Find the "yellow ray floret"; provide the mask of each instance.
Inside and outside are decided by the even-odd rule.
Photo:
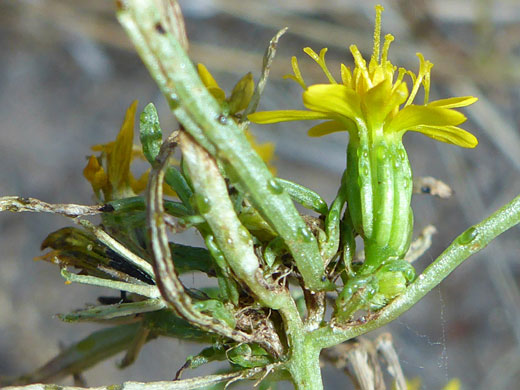
[[[303,103],[307,110],[284,110],[254,113],[248,116],[249,121],[264,124],[300,120],[317,120],[324,119],[328,121],[311,128],[308,134],[315,137],[339,131],[349,131],[352,140],[359,136],[360,129],[368,129],[368,136],[374,141],[382,137],[389,138],[395,137],[400,139],[406,131],[416,131],[440,141],[468,148],[476,147],[478,141],[472,134],[459,127],[467,118],[455,109],[473,104],[478,99],[470,96],[464,97],[456,97],[429,102],[430,74],[433,64],[425,59],[421,53],[417,53],[420,62],[418,74],[403,68],[398,68],[389,61],[388,54],[391,42],[395,39],[388,33],[381,48],[380,38],[382,6],[376,6],[376,13],[373,52],[368,64],[355,45],[349,46],[355,65],[353,70],[341,63],[341,84],[336,81],[327,67],[325,60],[326,49],[322,49],[319,54],[308,48],[303,49],[321,68],[329,80],[329,84],[319,84],[307,86],[301,75],[296,57],[291,58],[294,75],[286,76],[296,81],[303,89]],[[424,90],[424,104],[413,104],[421,85]],[[404,79],[407,75],[413,80],[410,91]]]
[[[104,144],[92,146],[92,150],[102,153],[97,157],[93,155],[89,157],[87,165],[84,169],[83,173],[85,177],[91,184],[96,195],[101,199],[101,191],[103,194],[103,200],[106,201],[134,196],[144,191],[148,181],[149,170],[142,175],[137,180],[133,175],[130,169],[131,163],[134,158],[144,158],[141,147],[133,144],[135,115],[137,107],[137,101],[134,101],[127,110],[122,126],[115,140]],[[176,196],[175,193],[169,186],[165,186],[165,195]]]

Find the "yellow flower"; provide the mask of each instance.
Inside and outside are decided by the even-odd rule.
[[[104,196],[104,201],[109,201],[115,199],[120,199],[134,196],[145,190],[147,184],[149,171],[146,172],[137,179],[133,175],[130,170],[131,161],[135,158],[139,158],[144,159],[141,147],[133,144],[135,115],[137,107],[137,101],[134,101],[127,110],[124,120],[119,133],[115,140],[106,144],[96,145],[92,147],[93,151],[102,152],[99,157],[91,155],[83,172],[84,176],[91,184],[96,195],[99,199],[101,190]],[[165,186],[166,195],[176,196],[175,192],[168,186]]]
[[[254,92],[254,81],[251,73],[247,73],[234,87],[230,96],[226,99],[225,91],[221,88],[208,70],[204,65],[199,63],[197,67],[199,75],[203,83],[209,91],[218,102],[224,110],[226,114],[238,119],[240,119],[239,112],[244,110],[248,107]],[[270,142],[258,144],[255,137],[250,131],[246,129],[245,135],[251,145],[266,164],[273,175],[276,173],[276,169],[271,163],[274,158],[274,154],[275,144]]]
[[[474,136],[457,126],[465,121],[467,117],[453,109],[470,105],[476,101],[475,97],[456,97],[429,102],[430,72],[433,65],[419,53],[420,66],[417,74],[403,68],[397,68],[388,59],[389,48],[394,36],[387,34],[381,50],[380,43],[382,5],[376,7],[376,19],[373,52],[368,65],[355,45],[349,46],[356,66],[351,70],[341,63],[341,83],[337,82],[327,67],[325,60],[326,47],[318,54],[308,47],[303,50],[322,68],[330,84],[306,85],[301,75],[296,57],[291,58],[294,75],[285,76],[297,81],[304,90],[303,95],[303,103],[308,110],[285,110],[253,113],[247,117],[250,121],[263,124],[299,120],[328,120],[311,128],[307,134],[316,137],[339,131],[349,131],[351,140],[355,141],[361,137],[368,137],[369,143],[376,144],[383,138],[390,140],[395,137],[400,140],[405,131],[417,131],[436,140],[470,148],[475,147],[478,142]],[[420,105],[413,104],[421,84],[424,88],[424,104]],[[412,87],[410,92],[403,78],[407,75],[412,79]]]
[[[420,390],[421,388],[422,382],[420,378],[417,377],[411,380],[406,379],[407,386],[407,390]],[[442,390],[461,390],[461,383],[460,379],[456,378],[454,378],[449,381]]]

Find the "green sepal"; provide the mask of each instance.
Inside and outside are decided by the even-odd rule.
[[[273,362],[269,355],[264,349],[259,346],[255,344],[240,344],[227,350],[226,353],[228,359],[231,363],[239,366],[245,368],[250,368],[264,366]]]
[[[233,194],[231,198],[234,207],[240,221],[249,232],[259,240],[266,243],[276,237],[276,233],[260,214],[245,198],[240,190],[239,190],[237,194]]]
[[[196,355],[192,355],[187,358],[182,370],[187,368],[191,369],[195,369],[205,364],[215,361],[222,361],[226,360],[226,351],[223,345],[218,344],[204,349]]]
[[[288,252],[288,251],[281,237],[276,237],[268,243],[264,250],[263,257],[266,264],[268,268],[273,267],[277,257],[278,257]]]
[[[253,78],[252,73],[249,72],[237,82],[232,91],[231,96],[227,99],[228,111],[231,116],[247,108],[252,97],[254,92],[255,86]]]
[[[328,207],[326,202],[319,194],[314,191],[299,184],[286,180],[279,178],[274,179],[292,199],[306,208],[314,211],[322,215],[326,215],[328,211]]]
[[[377,277],[370,275],[368,276],[364,276],[356,277],[347,281],[342,290],[338,295],[334,315],[339,320],[344,321],[349,320],[352,314],[366,306],[377,292]]]
[[[407,280],[402,272],[394,271],[396,272],[387,272],[379,275],[378,280],[378,294],[381,294],[386,300],[390,300],[401,294],[406,288],[407,284]]]
[[[160,126],[158,115],[155,107],[153,103],[149,103],[144,109],[140,116],[140,139],[143,152],[147,160],[152,164],[154,164],[156,158],[159,153],[163,141],[162,130]]]
[[[233,313],[229,310],[226,307],[221,301],[214,299],[208,299],[210,300],[199,301],[193,304],[193,308],[201,312],[206,313],[210,315],[216,319],[228,325],[229,327],[235,329],[236,323]]]
[[[144,155],[152,166],[155,164],[155,160],[159,153],[162,142],[162,133],[156,108],[153,103],[149,103],[140,115],[140,138]],[[192,192],[185,178],[177,169],[170,167],[166,171],[164,180],[177,194],[185,206],[190,209],[189,202]]]
[[[206,234],[205,238],[205,242],[209,252],[213,260],[220,289],[222,300],[231,302],[237,307],[239,300],[239,289],[236,281],[231,276],[231,270],[222,252],[215,242],[215,237],[211,234]]]
[[[222,300],[231,302],[234,306],[238,306],[239,302],[240,294],[238,283],[234,279],[224,276],[221,271],[217,274],[219,289],[220,297]]]

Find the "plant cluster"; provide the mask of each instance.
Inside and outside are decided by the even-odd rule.
[[[321,390],[320,353],[392,321],[420,299],[469,256],[483,248],[494,237],[520,221],[520,199],[515,199],[488,219],[464,232],[418,277],[412,263],[428,247],[428,233],[412,245],[413,215],[410,205],[413,188],[412,171],[401,138],[406,131],[416,131],[440,141],[466,147],[476,147],[477,138],[459,127],[467,118],[455,109],[475,103],[475,97],[458,97],[429,101],[431,63],[421,56],[418,73],[392,65],[388,56],[393,36],[387,35],[380,46],[382,6],[377,6],[373,53],[368,64],[355,45],[350,47],[356,65],[352,70],[341,64],[341,81],[337,81],[325,63],[326,48],[317,53],[309,48],[303,50],[321,67],[329,82],[325,84],[306,85],[295,57],[292,62],[294,74],[289,76],[302,87],[305,110],[256,111],[281,32],[273,38],[266,53],[261,77],[256,85],[250,73],[238,81],[228,97],[203,64],[195,68],[186,53],[187,43],[179,7],[174,1],[118,0],[118,17],[180,124],[179,129],[164,136],[154,104],[148,104],[139,115],[139,146],[133,144],[137,101],[131,104],[115,141],[94,147],[84,172],[99,202],[97,206],[51,205],[32,199],[1,197],[0,208],[12,211],[47,211],[72,217],[78,226],[64,228],[50,234],[41,245],[49,251],[40,258],[58,265],[67,282],[113,288],[121,295],[98,298],[101,304],[58,316],[65,322],[96,321],[110,325],[65,350],[37,372],[11,382],[19,384],[48,381],[74,375],[115,354],[126,351],[120,367],[133,363],[144,343],[161,336],[198,341],[207,345],[199,354],[189,357],[173,381],[150,385],[126,383],[116,388],[158,386],[168,389],[189,389],[252,378],[266,388],[281,380],[291,379],[297,389]],[[329,206],[317,192],[276,176],[269,162],[274,151],[271,144],[258,145],[248,129],[250,122],[269,123],[297,120],[326,120],[308,130],[311,137],[348,130],[347,163],[336,197]],[[227,373],[180,381],[181,372],[214,361],[228,361]],[[388,337],[375,346],[358,341],[376,372],[379,351],[389,363]],[[201,273],[217,281],[213,287],[186,288],[179,276],[188,273]],[[194,228],[205,241],[205,248],[186,246],[176,240],[175,233]],[[150,163],[150,170],[137,179],[130,167],[136,157]],[[407,388],[399,368],[392,371],[397,389]],[[99,215],[102,221],[96,225],[84,219],[88,215]],[[424,104],[415,103],[420,87],[424,87]],[[298,212],[295,203],[313,212],[309,215]],[[381,378],[375,377],[380,389],[385,387]],[[181,151],[179,161],[173,157],[176,149]],[[356,252],[356,239],[364,248]]]

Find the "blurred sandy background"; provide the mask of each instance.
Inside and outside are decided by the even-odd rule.
[[[164,101],[113,16],[113,3],[107,0],[83,1],[49,0],[0,1],[0,195],[25,195],[51,202],[92,203],[91,190],[81,174],[90,145],[114,139],[126,108],[134,98],[140,100],[140,110],[151,100],[158,106],[164,130],[175,126]],[[387,8],[383,16],[383,33],[392,32],[396,37],[389,55],[394,64],[418,69],[417,50],[434,63],[432,99],[460,95],[476,95],[481,101],[465,111],[470,119],[464,127],[476,134],[480,142],[476,150],[464,150],[409,133],[405,138],[415,176],[431,175],[446,181],[456,190],[453,199],[441,200],[419,195],[413,199],[417,232],[430,222],[439,228],[432,247],[417,264],[422,270],[454,237],[520,192],[520,2],[516,0],[396,0],[380,2]],[[385,329],[391,331],[407,377],[422,376],[424,389],[439,390],[451,377],[460,377],[465,389],[517,389],[520,378],[520,298],[518,279],[520,272],[520,229],[513,229],[463,266],[407,314]],[[338,74],[340,61],[351,63],[348,46],[355,42],[368,57],[372,43],[374,1],[334,0],[184,0],[183,4],[193,60],[203,62],[227,90],[248,70],[258,76],[266,43],[280,27],[289,26],[289,33],[282,38],[261,109],[298,108],[301,103],[299,86],[280,77],[290,71],[290,57],[297,54],[307,83],[323,80],[317,66],[300,51],[303,46],[329,47],[328,63]],[[65,345],[85,336],[96,326],[63,324],[52,316],[95,301],[100,292],[94,288],[64,285],[55,266],[33,261],[46,234],[70,223],[64,218],[46,215],[3,213],[0,218],[0,375],[17,375],[37,367],[58,353],[60,343]],[[335,134],[321,139],[306,138],[306,123],[254,128],[260,141],[275,140],[279,176],[303,183],[319,192],[329,201],[334,197],[345,162],[346,133]],[[133,380],[162,380],[170,378],[186,356],[197,351],[196,346],[165,339],[146,346],[134,367],[118,372],[113,360],[88,371],[85,376],[90,386]],[[341,373],[325,368],[325,384],[327,389],[350,389]]]

